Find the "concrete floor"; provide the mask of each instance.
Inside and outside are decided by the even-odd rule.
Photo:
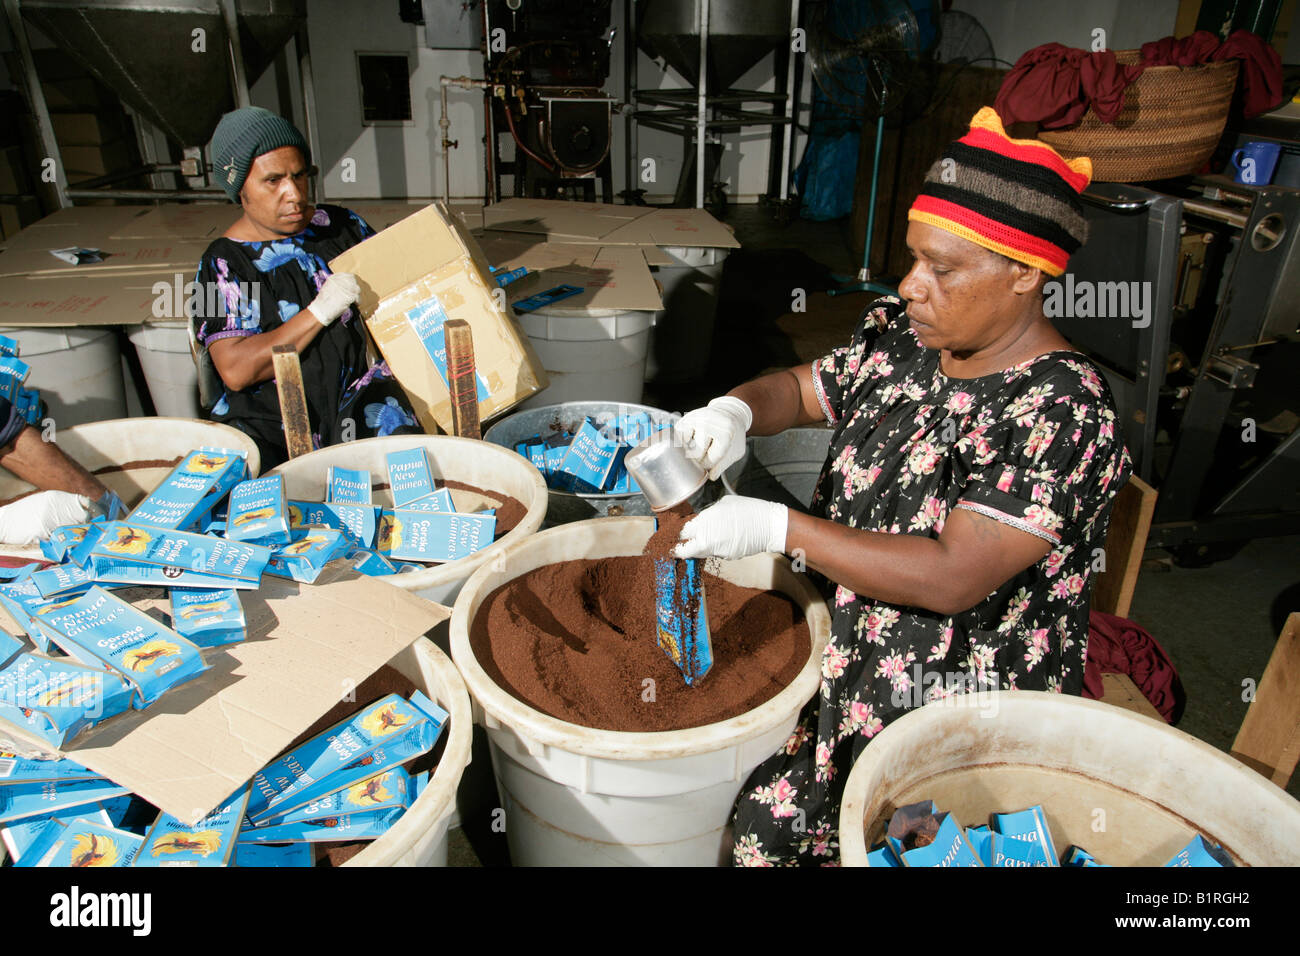
[[[1187,693],[1187,707],[1177,728],[1227,751],[1249,706],[1243,698],[1243,681],[1259,681],[1288,611],[1300,611],[1300,539],[1291,537],[1255,540],[1230,559],[1202,569],[1178,568],[1151,552],[1138,581],[1130,617],[1153,635],[1173,660]],[[828,274],[853,275],[859,264],[851,249],[847,220],[818,223],[798,219],[784,226],[776,222],[765,206],[732,206],[727,219],[746,252],[771,256],[771,280],[757,288],[723,290],[723,302],[738,301],[719,314],[713,360],[707,380],[646,388],[645,403],[682,412],[765,370],[808,361],[849,340],[868,295],[860,294],[830,297],[820,290],[833,281]],[[500,844],[476,839],[480,853],[460,829],[451,831],[449,865],[480,866],[480,858],[500,862]],[[807,293],[807,312],[792,314],[790,289],[802,286]],[[1299,773],[1291,782],[1287,792],[1300,798]]]

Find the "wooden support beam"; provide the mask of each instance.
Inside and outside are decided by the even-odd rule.
[[[471,328],[464,319],[449,319],[443,325],[446,350],[449,387],[452,409],[453,432],[456,436],[477,439],[481,437],[474,349]]]
[[[289,460],[313,451],[312,437],[300,362],[296,347],[291,345],[273,346],[272,353],[275,378],[285,433],[286,444]]]

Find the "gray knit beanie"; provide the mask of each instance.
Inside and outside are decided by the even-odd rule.
[[[239,204],[239,194],[252,164],[258,156],[286,146],[297,147],[302,153],[305,161],[310,164],[310,153],[304,137],[292,123],[269,111],[259,107],[245,107],[222,115],[213,135],[211,145],[211,157],[217,182],[235,203]]]

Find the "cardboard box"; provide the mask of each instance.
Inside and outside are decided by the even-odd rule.
[[[450,609],[425,601],[393,585],[332,565],[314,586],[268,577],[254,598],[245,601],[249,641],[207,653],[210,667],[203,675],[173,690],[147,709],[120,715],[66,746],[63,753],[190,825],[212,811],[339,702],[340,696],[448,618]],[[166,609],[167,592],[154,588],[155,598],[134,601],[142,609]],[[0,720],[0,734],[30,740],[17,726]]]
[[[155,318],[154,310],[159,298],[153,287],[160,282],[171,287],[176,269],[166,268],[152,272],[121,274],[104,273],[70,276],[62,274],[0,277],[0,325],[15,327],[99,326],[142,323]]]
[[[486,421],[546,387],[550,383],[529,341],[511,317],[499,308],[488,264],[469,231],[438,202],[338,256],[330,264],[332,271],[356,273],[361,285],[359,304],[370,330],[394,375],[406,392],[422,425],[428,430],[452,431],[452,409],[446,380],[442,325],[448,319],[461,318],[471,326],[480,391],[479,417]]]

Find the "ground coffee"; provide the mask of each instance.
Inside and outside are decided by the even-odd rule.
[[[781,594],[740,587],[709,573],[704,576],[715,663],[709,674],[694,687],[687,687],[680,672],[657,645],[652,552],[667,555],[689,513],[660,512],[660,527],[642,556],[567,561],[535,569],[494,590],[482,604],[471,628],[470,643],[483,669],[502,688],[543,713],[579,725],[617,731],[665,731],[695,727],[737,716],[767,701],[792,681],[807,661],[812,643],[808,625],[796,603]]]

